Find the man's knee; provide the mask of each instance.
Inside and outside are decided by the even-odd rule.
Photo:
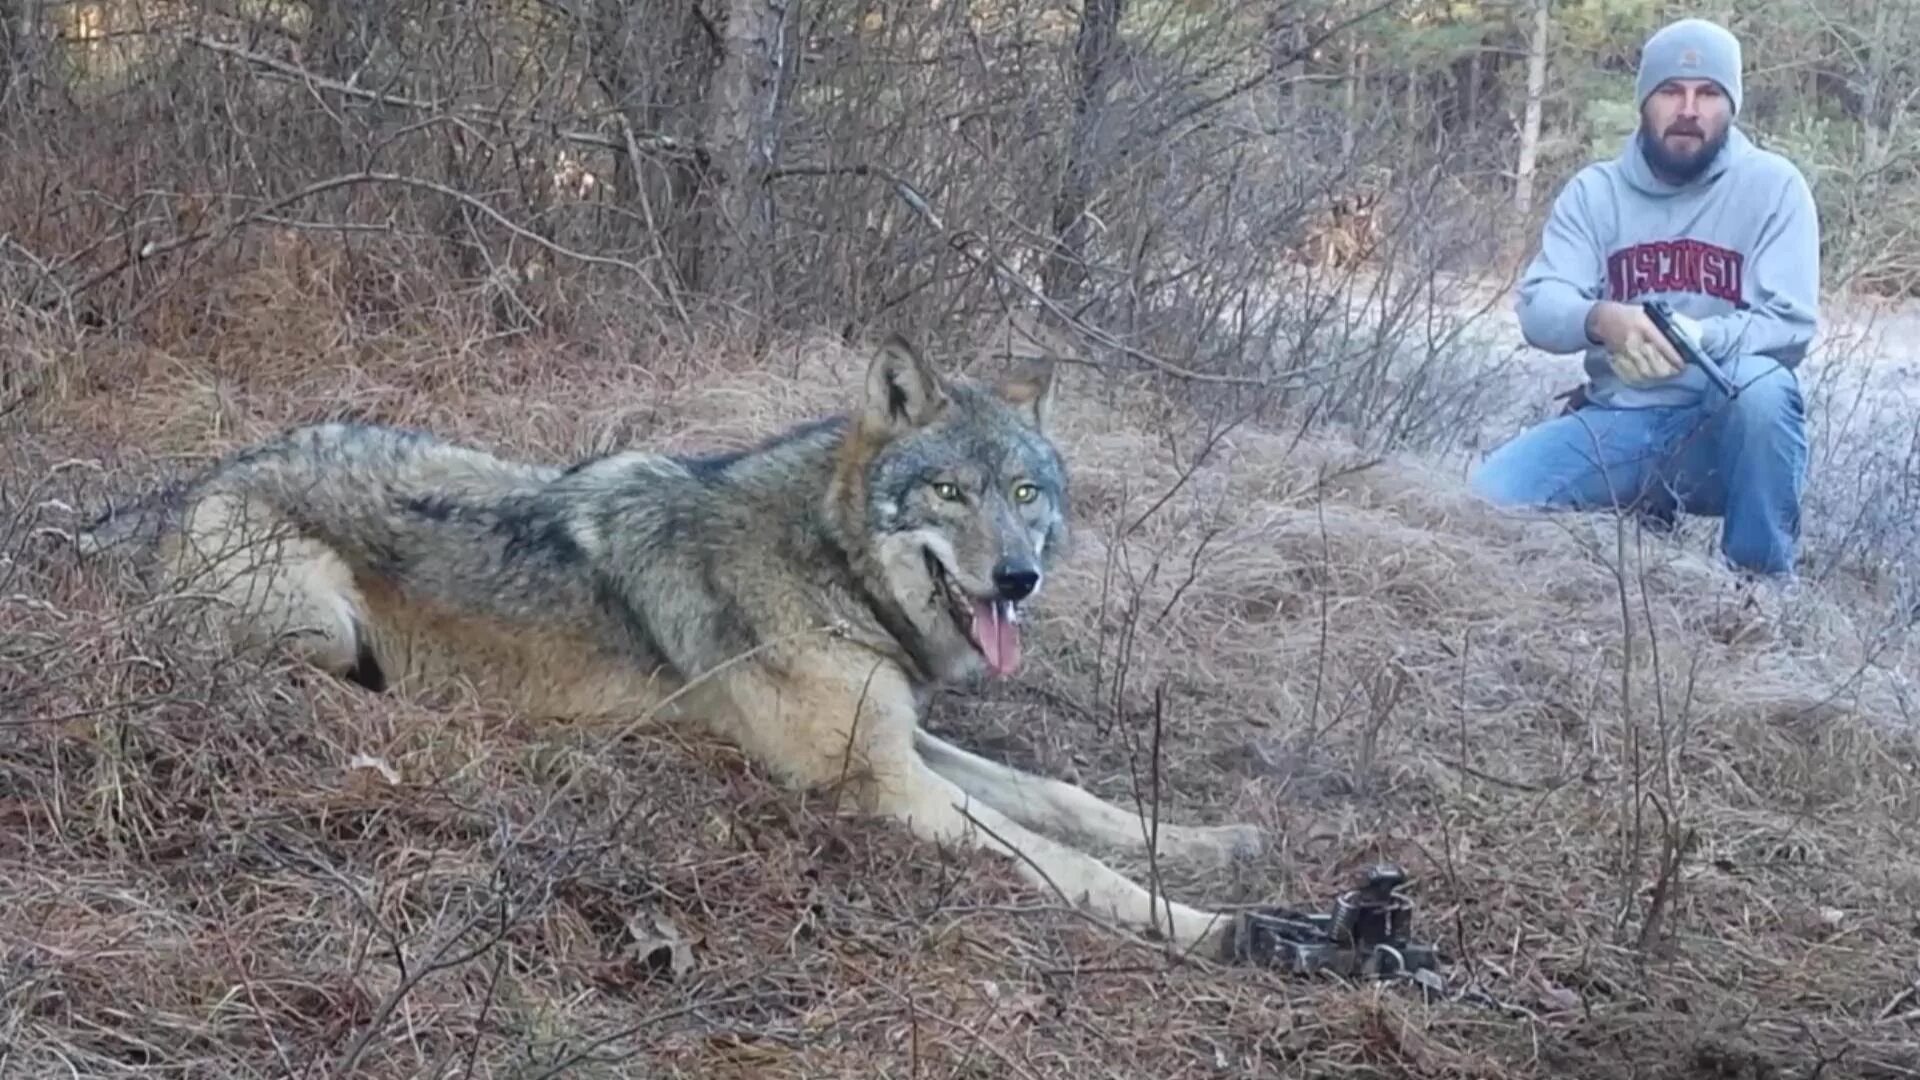
[[[1497,470],[1489,467],[1493,464],[1493,457],[1484,458],[1470,469],[1467,479],[1468,488],[1472,495],[1481,500],[1498,505],[1503,503],[1505,485]]]
[[[1469,471],[1468,488],[1475,497],[1494,506],[1509,508],[1533,505],[1542,502],[1539,480],[1526,455],[1516,452],[1517,438],[1496,448]]]
[[[1583,427],[1578,421],[1561,416],[1524,430],[1491,451],[1468,475],[1468,485],[1475,497],[1501,508],[1548,508],[1574,505],[1582,501],[1581,491],[1592,485],[1594,476],[1602,471],[1593,462],[1593,454],[1580,448]]]
[[[1741,364],[1745,378],[1735,379],[1739,395],[1728,404],[1735,422],[1749,440],[1756,439],[1763,441],[1782,436],[1796,441],[1801,437],[1805,420],[1805,405],[1797,377],[1793,372],[1764,357],[1746,357]],[[1758,369],[1758,375],[1745,374]]]

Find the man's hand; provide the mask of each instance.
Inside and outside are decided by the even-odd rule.
[[[1635,384],[1657,381],[1679,374],[1685,365],[1682,357],[1657,329],[1640,306],[1600,300],[1592,306],[1585,322],[1588,337],[1608,349],[1611,366],[1623,380]],[[1693,340],[1698,341],[1698,325],[1693,320],[1676,317],[1676,322]]]

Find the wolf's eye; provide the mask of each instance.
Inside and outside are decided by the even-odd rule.
[[[935,493],[944,500],[952,502],[961,501],[962,495],[959,485],[949,482],[936,482],[933,486]]]
[[[1014,499],[1021,504],[1027,504],[1032,502],[1039,496],[1040,492],[1037,486],[1028,482],[1023,482],[1016,485],[1013,490]]]

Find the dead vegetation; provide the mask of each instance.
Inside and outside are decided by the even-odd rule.
[[[1614,520],[1512,521],[1470,504],[1444,455],[1473,448],[1489,407],[1514,408],[1515,385],[1467,331],[1499,294],[1464,279],[1526,230],[1506,209],[1507,117],[1523,108],[1524,35],[1454,4],[1437,23],[1472,49],[1395,55],[1377,4],[765,6],[620,3],[0,4],[0,1074],[36,1076],[724,1076],[1915,1077],[1920,875],[1905,536],[1918,476],[1908,416],[1853,426],[1844,387],[1816,400],[1815,588],[1766,637],[1738,638],[1729,580],[1681,544],[1620,532]],[[1254,819],[1280,838],[1263,862],[1208,880],[1166,865],[1125,868],[1197,903],[1324,902],[1357,868],[1384,856],[1408,865],[1459,1000],[1184,961],[1093,927],[986,857],[961,861],[769,784],[729,747],[540,724],[476,701],[398,702],[209,646],[181,606],[110,567],[76,564],[59,537],[89,511],[283,425],[342,415],[416,425],[512,453],[559,459],[619,445],[733,446],[845,402],[861,365],[841,340],[904,327],[957,363],[990,365],[1009,309],[1052,323],[1072,345],[1061,434],[1076,476],[1077,551],[1042,605],[1021,679],[940,699],[930,723],[962,743],[1184,820]],[[1907,76],[1877,48],[1857,56],[1879,88],[1853,110],[1872,124]],[[1552,169],[1593,132],[1560,101]],[[1751,100],[1788,100],[1808,61]],[[1835,247],[1884,245],[1905,219]]]
[[[1061,433],[1075,469],[1079,545],[1034,627],[1031,667],[1018,681],[942,698],[931,723],[962,742],[1183,819],[1261,821],[1281,839],[1261,864],[1205,880],[1172,866],[1127,868],[1202,902],[1324,901],[1355,869],[1384,856],[1407,864],[1461,1000],[1422,1002],[1407,988],[1347,987],[1175,958],[1091,926],[990,858],[959,860],[770,785],[729,747],[539,724],[468,700],[410,705],[204,646],[172,605],[104,566],[77,566],[57,537],[79,511],[289,422],[343,412],[421,425],[518,453],[560,458],[619,441],[713,447],[836,407],[855,388],[861,359],[834,341],[795,338],[761,361],[727,345],[653,354],[644,366],[543,347],[473,348],[444,314],[381,329],[288,268],[208,304],[208,347],[103,349],[45,332],[12,338],[44,389],[6,421],[0,549],[0,1052],[17,1075],[611,1076],[1216,1075],[1511,1077],[1915,1076],[1916,757],[1903,641],[1825,593],[1808,599],[1770,640],[1722,643],[1728,581],[1695,557],[1593,522],[1504,520],[1469,504],[1457,480],[1411,458],[1250,423],[1231,426],[1070,367]]]

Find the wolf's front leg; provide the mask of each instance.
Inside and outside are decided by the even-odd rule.
[[[1263,832],[1253,825],[1194,826],[1158,821],[1156,829],[1146,816],[1116,806],[1075,785],[1027,773],[968,752],[922,730],[915,731],[915,746],[928,765],[971,797],[1033,829],[1051,833],[1068,833],[1087,843],[1135,853],[1147,853],[1150,829],[1160,855],[1201,863],[1224,863],[1257,855],[1264,846]]]
[[[905,823],[916,837],[962,848],[984,846],[1014,859],[1023,877],[1043,892],[1058,888],[1067,900],[1135,931],[1154,928],[1184,950],[1196,946],[1201,954],[1215,957],[1234,920],[1152,896],[1147,890],[1090,855],[1032,831],[939,774],[914,749],[917,709],[911,686],[896,666],[852,645],[795,650],[772,661],[745,663],[722,676],[732,720],[721,728],[785,783],[799,787],[846,786],[865,810]]]
[[[974,798],[915,756],[904,782],[881,793],[880,812],[906,822],[916,837],[962,847],[982,846],[1013,858],[1024,880],[1044,891],[1058,890],[1068,900],[1103,918],[1134,930],[1153,929],[1183,951],[1190,950],[1208,958],[1217,958],[1233,928],[1232,915],[1211,913],[1155,895],[1094,857],[1027,829],[1000,811]]]

